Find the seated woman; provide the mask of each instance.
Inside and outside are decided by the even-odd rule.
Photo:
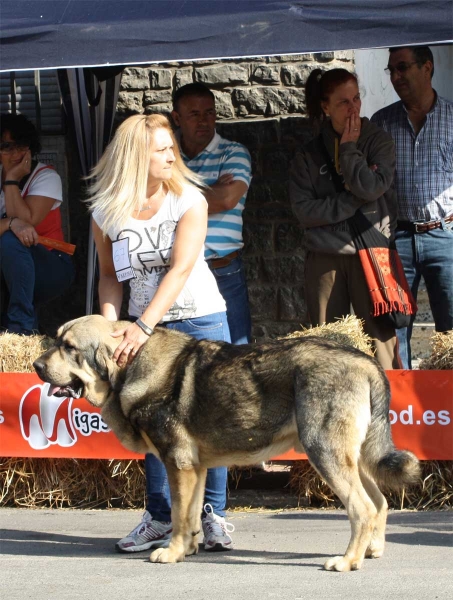
[[[387,238],[391,238],[396,222],[396,201],[392,185],[395,167],[394,143],[390,136],[366,118],[360,118],[361,100],[356,76],[345,69],[334,69],[324,72],[317,68],[310,75],[306,84],[306,103],[310,118],[320,131],[319,135],[306,145],[292,163],[290,181],[290,197],[294,213],[305,230],[305,242],[308,249],[305,266],[305,290],[308,313],[313,326],[331,322],[350,313],[352,307],[357,317],[363,320],[365,332],[373,338],[377,359],[385,369],[400,368],[395,328],[372,317],[372,304],[362,265],[357,252],[350,220],[359,212],[369,221],[369,226]]]
[[[0,260],[2,288],[1,326],[11,333],[30,335],[38,329],[37,308],[65,292],[73,280],[74,269],[71,257],[57,250],[50,250],[38,243],[38,235],[64,241],[61,224],[60,205],[62,201],[62,187],[60,177],[52,167],[31,159],[41,148],[38,134],[35,127],[24,115],[2,114],[0,128],[1,135],[0,148],[0,178],[1,182],[0,205]]]

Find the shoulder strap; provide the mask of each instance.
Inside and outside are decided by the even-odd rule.
[[[27,186],[22,191],[22,197],[25,198],[28,194],[29,189],[31,184],[36,177],[40,172],[44,170],[49,169],[55,170],[53,166],[49,165],[44,165],[38,169],[36,169],[36,167],[38,163],[35,161],[33,161],[32,166],[32,168],[34,164],[35,171],[29,181]],[[23,181],[22,179],[21,183],[21,185]]]

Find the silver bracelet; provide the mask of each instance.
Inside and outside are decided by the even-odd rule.
[[[142,329],[143,332],[149,336],[151,336],[153,333],[153,328],[150,327],[140,319],[138,319],[134,322]]]

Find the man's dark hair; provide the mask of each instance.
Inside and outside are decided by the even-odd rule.
[[[40,152],[41,147],[39,135],[34,125],[25,115],[21,114],[4,113],[0,115],[0,134],[3,135],[7,131],[9,132],[11,137],[14,142],[28,146],[29,146],[32,156]]]
[[[211,97],[215,102],[215,97],[212,91],[204,84],[199,82],[187,84],[178,89],[173,95],[173,109],[178,113],[178,106],[181,99],[188,97]]]
[[[401,47],[393,47],[389,48],[389,52],[392,53],[404,49],[408,49],[412,51],[415,60],[420,67],[428,61],[431,62],[433,66],[431,74],[431,80],[434,74],[434,61],[433,54],[429,46],[403,46]]]

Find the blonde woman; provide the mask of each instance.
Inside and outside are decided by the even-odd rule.
[[[101,314],[111,320],[119,320],[124,281],[128,280],[130,285],[129,313],[132,323],[116,333],[122,340],[113,356],[119,365],[131,361],[158,325],[184,332],[198,339],[230,341],[224,301],[218,290],[214,277],[204,259],[204,244],[207,228],[207,203],[197,186],[199,179],[183,164],[169,121],[162,115],[135,115],[123,122],[92,174],[91,197],[94,237],[98,253],[100,270],[99,295]],[[133,552],[168,546],[172,529],[169,487],[164,465],[150,453],[146,457],[147,509],[140,524],[115,545],[119,552]],[[227,531],[232,528],[225,520],[227,468],[208,469],[202,522],[206,550],[232,549],[232,540]]]

